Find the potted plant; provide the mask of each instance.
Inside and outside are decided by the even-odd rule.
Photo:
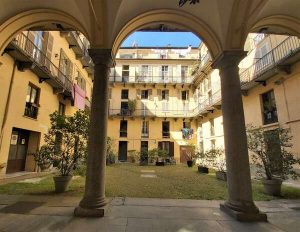
[[[168,155],[166,151],[161,149],[155,148],[156,149],[149,150],[148,154],[150,161],[151,162],[155,162],[156,166],[164,166],[165,164],[165,159],[167,156]]]
[[[142,150],[140,153],[140,165],[144,166],[142,165],[148,165],[149,160],[148,151],[146,150]]]
[[[207,167],[206,158],[206,153],[203,151],[198,151],[200,152],[196,152],[197,161],[198,165],[198,172],[204,174],[208,174],[209,172],[209,168]]]
[[[128,102],[128,107],[129,115],[132,115],[136,109],[136,99],[132,100],[129,99]]]
[[[128,150],[128,161],[132,163],[137,163],[139,160],[139,155],[137,151],[135,150]]]
[[[36,163],[42,172],[46,171],[50,168],[51,164],[51,150],[49,146],[45,145],[42,145],[38,152],[34,153],[34,159]]]
[[[255,127],[250,125],[247,129],[248,145],[249,150],[253,153],[252,158],[253,163],[257,166],[257,174],[262,178],[262,182],[264,186],[265,193],[276,196],[280,196],[281,190],[282,181],[291,177],[295,179],[300,176],[293,168],[293,164],[300,164],[300,160],[296,158],[290,151],[291,147],[293,146],[291,142],[292,137],[289,129],[284,129],[280,127],[272,130],[265,130],[261,127]]]
[[[195,150],[195,145],[193,144],[189,146],[192,148],[186,151],[187,162],[187,166],[189,167],[193,167],[195,160],[195,159],[197,156]]]
[[[214,149],[215,155],[216,157],[214,166],[216,169],[216,178],[223,181],[227,181],[226,165],[226,161],[223,149],[217,148],[219,149]]]
[[[53,177],[55,185],[55,192],[60,193],[66,191],[72,178],[72,171],[76,169],[78,163],[86,157],[87,149],[87,138],[89,123],[89,115],[84,111],[78,111],[72,116],[68,116],[60,115],[56,112],[50,115],[50,120],[51,126],[48,132],[45,136],[45,141],[47,148],[51,153],[51,162],[56,165],[59,172],[58,175]]]

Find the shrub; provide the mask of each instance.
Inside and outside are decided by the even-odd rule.
[[[265,177],[270,180],[275,178],[286,179],[291,176],[294,180],[295,179],[300,176],[299,174],[294,171],[293,166],[295,164],[300,164],[300,160],[295,158],[295,157],[290,151],[293,145],[291,142],[292,138],[290,134],[290,129],[284,129],[280,127],[273,130],[266,131],[261,127],[256,127],[249,125],[247,129],[248,145],[249,150],[253,152],[252,160],[254,164],[258,167],[257,174],[262,177]]]

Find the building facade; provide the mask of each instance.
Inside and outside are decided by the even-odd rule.
[[[293,137],[292,141],[293,145],[292,151],[299,159],[300,155],[300,112],[299,104],[300,96],[299,92],[300,82],[300,41],[297,37],[278,35],[249,34],[245,46],[245,51],[247,51],[247,56],[239,63],[240,73],[241,87],[243,95],[243,102],[246,125],[261,126],[267,131],[278,127],[289,128]],[[210,58],[205,58],[207,53],[207,49],[203,43],[200,47],[200,53],[203,58],[197,68],[193,82],[197,87],[202,98],[199,103],[198,132],[198,145],[206,150],[216,147],[224,147],[223,123],[221,107],[221,100],[219,76],[218,70],[213,70],[211,66],[211,62]]]
[[[16,36],[9,44],[0,58],[0,126],[1,130],[0,135],[0,161],[1,167],[0,174],[10,173],[22,171],[36,171],[37,167],[34,161],[33,155],[43,143],[44,134],[47,133],[50,123],[49,115],[55,111],[57,111],[61,114],[71,115],[80,108],[82,110],[90,107],[92,85],[93,65],[87,51],[89,45],[86,39],[80,34],[75,32],[41,31],[24,31]]]
[[[186,159],[185,154],[186,150],[191,149],[191,144],[196,144],[196,134],[197,124],[195,119],[191,117],[191,113],[199,103],[191,84],[192,80],[191,71],[193,66],[199,55],[198,48],[178,48],[166,47],[157,49],[155,48],[148,48],[128,47],[119,49],[116,59],[116,66],[111,70],[109,94],[109,107],[108,136],[113,139],[118,155],[118,160],[122,161],[126,161],[128,151],[133,151],[150,150],[156,148],[165,149],[169,155],[177,160],[182,162]]]

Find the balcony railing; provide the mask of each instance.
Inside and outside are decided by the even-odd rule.
[[[241,69],[240,76],[241,84],[242,86],[254,80],[260,76],[264,73],[271,69],[299,51],[300,49],[300,40],[296,37],[289,37],[286,39],[276,47],[269,52],[261,58],[256,61],[253,65],[246,69],[242,70]]]
[[[38,115],[38,109],[39,109],[38,105],[34,104],[35,103],[26,102],[25,110],[24,115],[31,118],[36,119]]]
[[[38,74],[43,73],[41,74],[48,78],[44,79],[50,79],[56,83],[55,87],[59,86],[70,93],[72,92],[73,85],[71,80],[69,80],[65,74],[56,66],[52,62],[43,52],[39,47],[34,44],[34,42],[29,39],[24,33],[21,33],[11,42],[13,46],[23,53],[28,59],[28,61],[32,62],[31,68]],[[35,69],[37,65],[38,69]]]
[[[187,84],[191,83],[192,79],[192,77],[190,76],[179,76],[171,75],[159,76],[155,76],[151,75],[147,76],[136,74],[138,75],[130,76],[110,76],[109,80],[110,82],[129,83],[148,83],[167,84],[177,84],[175,83],[182,84]]]

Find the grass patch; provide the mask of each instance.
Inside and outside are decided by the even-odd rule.
[[[209,200],[216,199],[223,200],[227,198],[227,188],[225,182],[217,180],[213,172],[207,175],[201,174],[197,172],[197,167],[189,168],[185,165],[167,166],[162,167],[152,166],[141,166],[130,164],[115,164],[106,168],[106,195],[109,197],[126,197],[157,198],[188,199],[205,199]],[[52,176],[48,176],[39,183],[14,183],[2,185],[0,189],[0,194],[22,194],[45,195],[50,195],[54,194],[54,185]],[[84,191],[84,177],[79,177],[72,180],[70,188],[68,192],[61,194],[68,196],[82,196]],[[271,200],[277,198],[263,194],[263,185],[258,181],[253,181],[253,194],[255,200]],[[282,186],[282,198],[291,199],[295,199],[300,198],[300,189],[298,189],[286,186]],[[154,170],[158,178],[143,178],[139,176],[142,174],[141,170]]]

